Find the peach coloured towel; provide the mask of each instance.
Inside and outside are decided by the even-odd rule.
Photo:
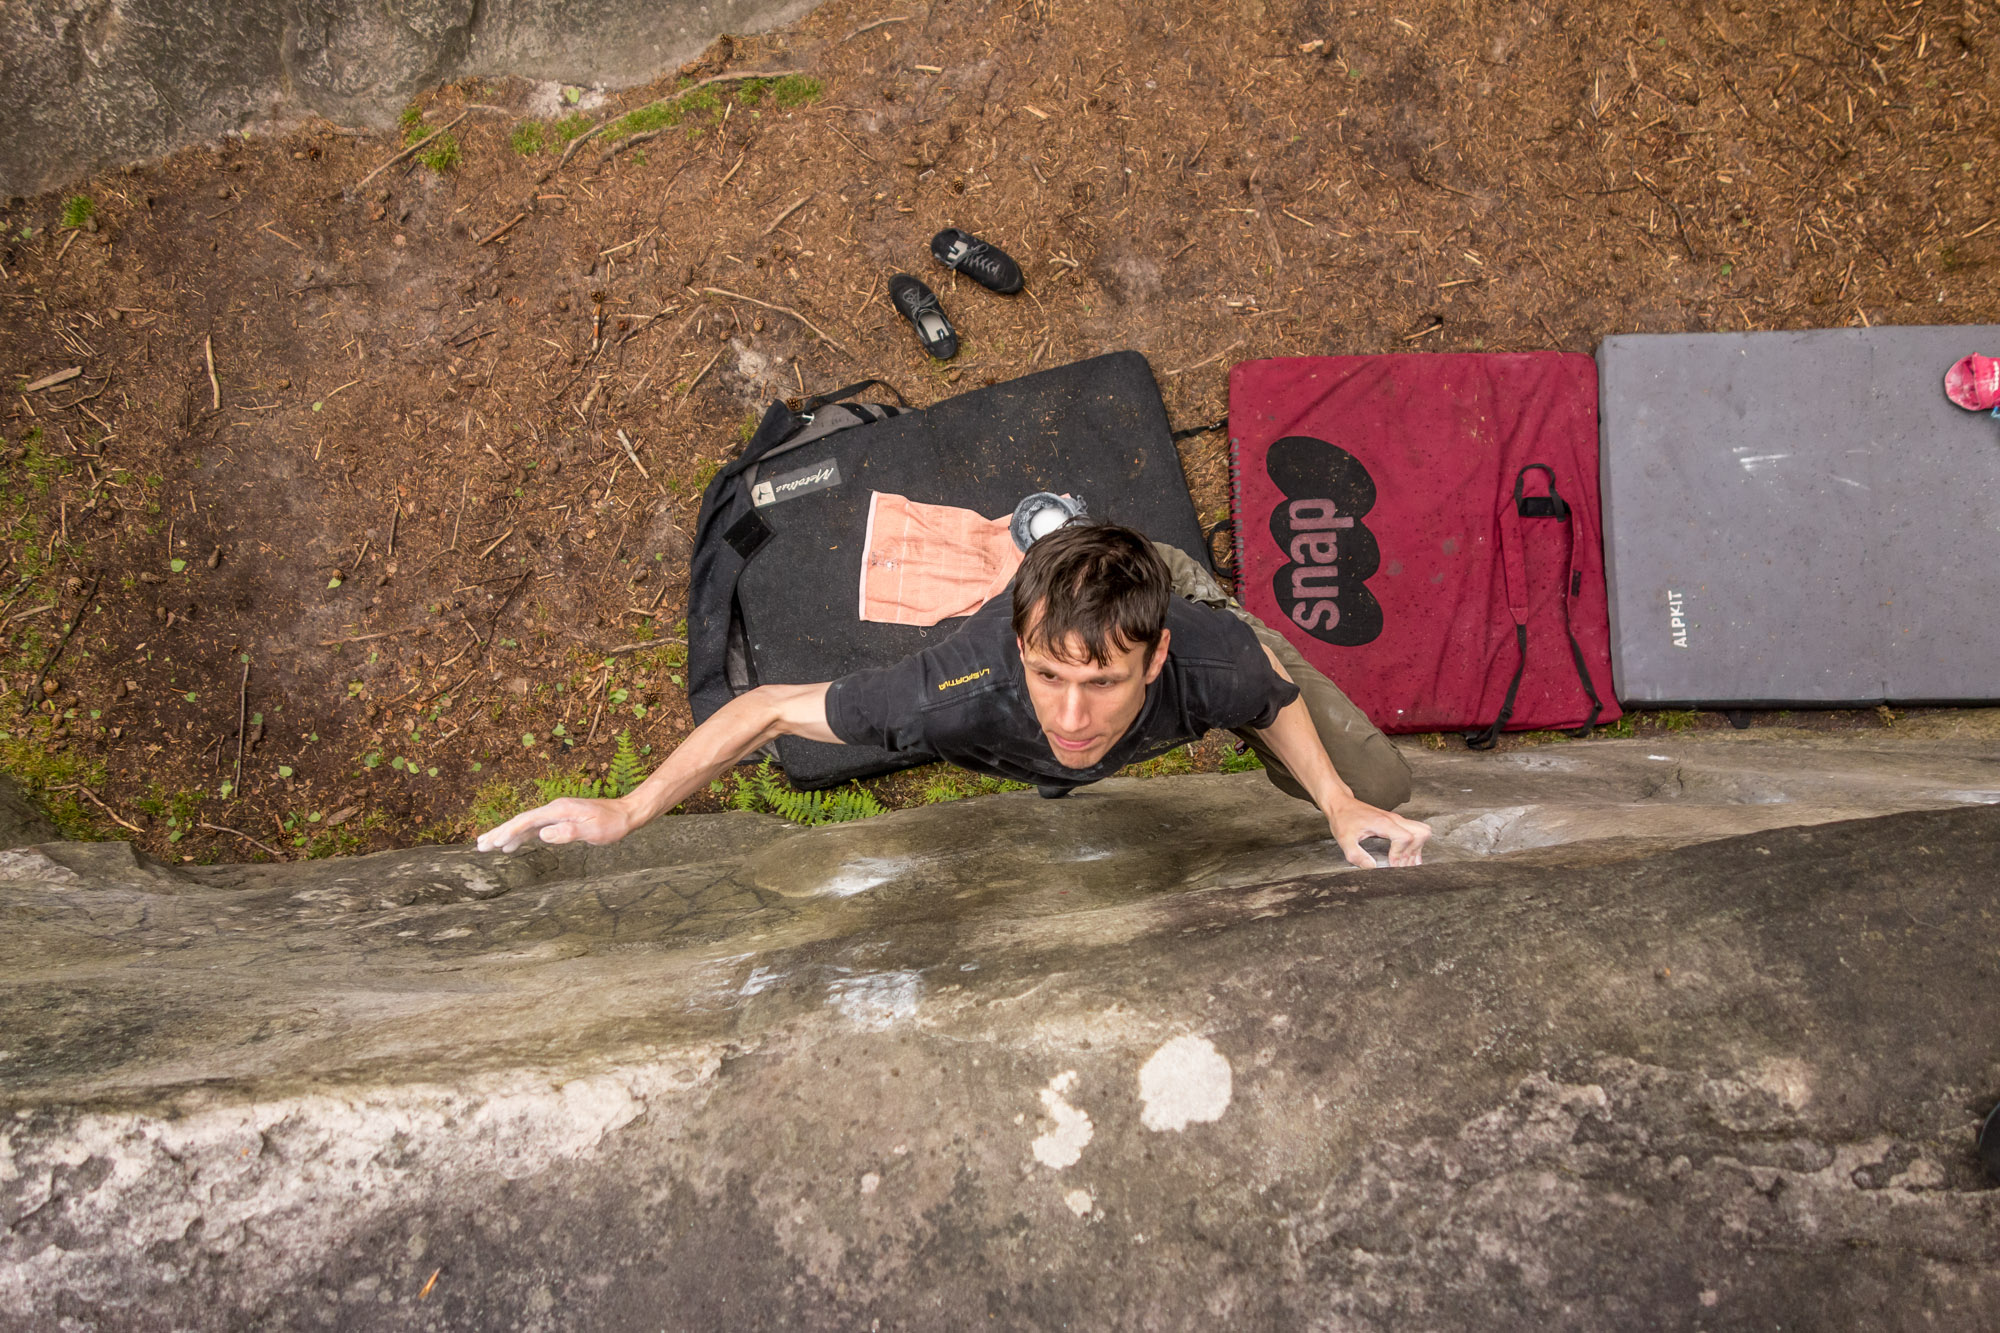
[[[1011,514],[989,520],[968,509],[916,503],[901,495],[876,492],[871,497],[860,583],[860,618],[865,621],[923,626],[972,613],[1007,587],[1022,559],[1010,535]]]

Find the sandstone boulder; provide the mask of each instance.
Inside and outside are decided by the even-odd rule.
[[[1259,775],[1107,783],[1060,802],[1001,796],[812,831],[751,814],[666,819],[617,848],[489,856],[454,847],[299,865],[172,869],[60,844],[0,859],[0,1326],[15,1328],[1547,1328],[1989,1327],[2000,1314],[2000,1203],[1972,1153],[1973,1128],[2000,1089],[1993,888],[2000,874],[2000,763],[1981,739],[1835,740],[1752,735],[1418,755],[1417,810],[1440,830],[1424,868],[1343,870],[1312,811],[1274,795]]]

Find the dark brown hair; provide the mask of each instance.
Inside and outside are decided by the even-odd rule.
[[[1148,665],[1164,628],[1172,590],[1170,571],[1149,540],[1131,528],[1079,519],[1040,538],[1027,551],[1013,583],[1012,629],[1024,644],[1066,661],[1072,636],[1081,642],[1086,660],[1102,666],[1116,653],[1144,645]]]

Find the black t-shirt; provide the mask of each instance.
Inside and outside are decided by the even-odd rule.
[[[1131,726],[1097,765],[1087,769],[1068,769],[1057,760],[1034,713],[1011,623],[1011,594],[1003,593],[978,610],[953,636],[895,665],[856,672],[831,683],[826,700],[827,719],[834,734],[847,743],[881,746],[913,764],[946,760],[971,770],[1048,789],[1069,789],[1103,779],[1126,765],[1153,757],[1215,729],[1266,728],[1299,691],[1275,672],[1253,632],[1232,614],[1175,597],[1170,603],[1168,663],[1147,689],[1145,704]]]

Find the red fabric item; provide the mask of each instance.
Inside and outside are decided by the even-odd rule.
[[[1984,411],[2000,406],[2000,359],[1969,353],[1947,371],[1944,382],[1947,395],[1954,404],[1972,411]]]
[[[1526,663],[1507,730],[1579,727],[1593,708],[1578,674],[1565,624],[1565,608],[1607,723],[1622,715],[1613,695],[1599,502],[1596,369],[1591,358],[1575,354],[1427,354],[1271,359],[1237,364],[1230,375],[1230,412],[1241,600],[1249,611],[1282,632],[1385,732],[1485,728],[1498,718],[1518,661],[1516,621],[1527,625]],[[1547,464],[1572,521],[1519,515],[1515,487],[1530,464]],[[1548,493],[1548,474],[1534,469],[1522,483],[1529,498]]]

